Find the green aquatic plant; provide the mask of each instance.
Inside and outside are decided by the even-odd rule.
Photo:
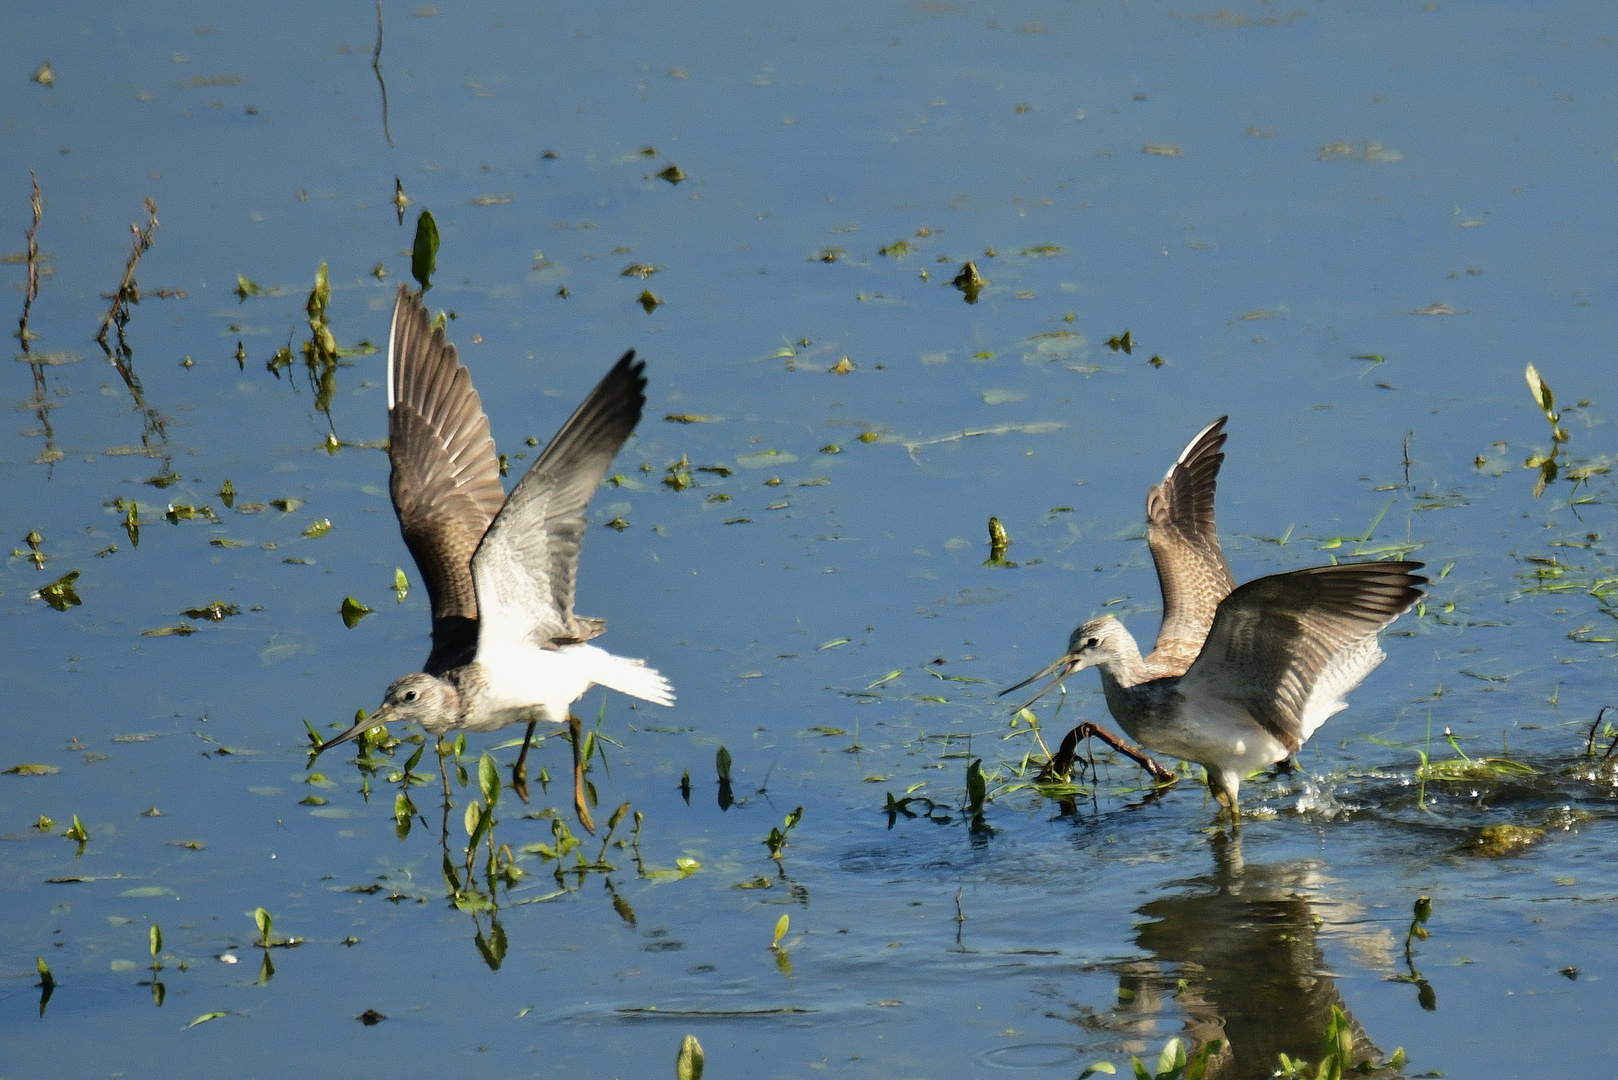
[[[1542,496],[1547,486],[1558,478],[1563,447],[1570,441],[1567,432],[1561,425],[1561,413],[1556,409],[1554,394],[1532,363],[1526,365],[1525,376],[1535,402],[1545,415],[1551,426],[1552,446],[1548,454],[1530,456],[1524,463],[1524,467],[1540,471],[1533,489],[1533,494],[1536,499]]]
[[[412,275],[420,285],[423,293],[431,288],[431,277],[436,269],[436,256],[439,246],[439,234],[435,219],[429,211],[424,209],[419,214],[412,250]]]
[[[1015,568],[1017,563],[1008,561],[1005,557],[1010,541],[1004,526],[998,518],[991,516],[988,522],[990,556],[982,565],[990,567]]]
[[[982,759],[974,758],[968,763],[966,777],[966,803],[964,811],[975,827],[983,825],[983,811],[987,795],[987,780],[982,769]]]
[[[787,845],[788,836],[801,820],[805,809],[801,806],[785,816],[783,827],[773,827],[762,843],[768,848],[770,857],[779,864],[784,850]]]
[[[1455,758],[1435,761],[1430,757],[1432,730],[1429,712],[1425,747],[1419,748],[1396,743],[1376,736],[1365,736],[1372,742],[1393,748],[1413,751],[1420,761],[1414,773],[1418,782],[1418,808],[1427,809],[1425,786],[1427,782],[1460,782],[1496,780],[1511,777],[1537,776],[1539,771],[1527,764],[1505,756],[1473,758],[1466,754],[1452,730],[1446,726],[1442,734],[1456,754]]]
[[[80,575],[80,571],[74,570],[38,590],[37,595],[56,611],[66,611],[72,607],[81,605],[82,601],[75,590],[75,584]]]
[[[342,602],[339,613],[347,629],[354,629],[366,615],[373,614],[373,609],[362,604],[352,596],[347,596]]]
[[[1220,1053],[1224,1045],[1221,1040],[1210,1040],[1188,1059],[1184,1041],[1179,1038],[1170,1038],[1160,1053],[1154,1069],[1150,1069],[1137,1057],[1130,1058],[1135,1080],[1203,1080],[1208,1074],[1211,1059]],[[1098,1074],[1116,1075],[1116,1068],[1111,1062],[1101,1061],[1090,1065],[1079,1074],[1079,1080]]]
[[[705,1055],[702,1047],[694,1035],[687,1034],[682,1041],[676,1060],[675,1070],[676,1080],[702,1080],[705,1067]]]
[[[36,958],[37,971],[40,976],[40,982],[36,985],[41,991],[39,1006],[39,1016],[43,1017],[49,1000],[53,993],[56,986],[56,982],[49,967],[41,956]]]
[[[1426,941],[1429,935],[1426,925],[1432,915],[1432,902],[1426,894],[1418,896],[1413,906],[1412,919],[1404,945],[1404,953],[1407,969],[1406,973],[1388,977],[1389,981],[1402,982],[1416,986],[1418,993],[1418,1003],[1424,1011],[1436,1011],[1436,992],[1414,964],[1414,946],[1417,941]],[[1403,1066],[1404,1053],[1401,1047],[1390,1060],[1397,1059],[1397,1064],[1390,1066],[1396,1068]]]

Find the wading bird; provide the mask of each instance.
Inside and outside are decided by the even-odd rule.
[[[1420,562],[1390,561],[1321,566],[1262,577],[1237,588],[1218,542],[1213,497],[1226,439],[1223,416],[1197,435],[1147,498],[1147,535],[1163,597],[1163,617],[1153,652],[1143,657],[1131,634],[1112,615],[1090,620],[1074,629],[1064,654],[1037,674],[1003,691],[1002,696],[1051,674],[1055,678],[1028,706],[1079,670],[1098,667],[1108,709],[1125,733],[1149,750],[1203,765],[1212,794],[1236,815],[1240,782],[1254,771],[1295,754],[1327,718],[1347,707],[1345,697],[1385,658],[1376,636],[1424,595]],[[1163,783],[1176,775],[1104,730],[1086,723],[1075,730],[1078,738],[1095,735],[1137,761]]]
[[[508,497],[501,486],[498,459],[479,397],[442,328],[432,328],[420,298],[401,285],[395,307],[388,356],[390,490],[402,533],[428,589],[433,615],[432,650],[421,672],[395,680],[376,711],[316,749],[318,753],[392,720],[414,721],[437,738],[456,730],[487,732],[525,720],[529,725],[513,774],[513,787],[527,801],[525,759],[538,722],[571,725],[575,804],[582,824],[594,832],[584,796],[581,726],[569,707],[595,684],[664,706],[675,700],[670,683],[642,660],[616,656],[587,642],[605,632],[605,620],[575,616],[573,606],[587,503],[643,413],[646,380],[632,350],[624,354],[552,439]]]

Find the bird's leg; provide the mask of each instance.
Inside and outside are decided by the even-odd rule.
[[[582,756],[583,737],[582,730],[582,722],[569,712],[568,721],[570,728],[574,769],[574,790],[576,814],[580,823],[592,836],[596,833],[588,807],[585,794],[584,779],[585,762]]]
[[[1142,750],[1132,746],[1103,728],[1086,721],[1075,729],[1083,738],[1098,738],[1142,767],[1160,784],[1171,784],[1176,782],[1178,778],[1177,774],[1158,763]]]
[[[521,750],[512,770],[512,789],[526,805],[529,799],[527,783],[526,760],[531,744],[532,738],[536,729],[537,721],[529,721]]]
[[[1234,828],[1240,826],[1240,814],[1238,800],[1225,784],[1216,780],[1216,774],[1211,770],[1207,770],[1207,787],[1220,808],[1216,816],[1216,822],[1228,816]]]

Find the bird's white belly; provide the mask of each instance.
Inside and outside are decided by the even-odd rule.
[[[477,709],[466,726],[473,730],[490,731],[512,723],[537,720],[552,723],[566,723],[571,705],[591,687],[592,654],[601,651],[587,645],[575,645],[552,650],[525,646],[496,652],[492,655],[480,650],[477,662],[483,676]]]
[[[1243,775],[1289,757],[1290,750],[1239,706],[1219,701],[1186,701],[1173,723],[1142,733],[1142,743],[1151,750],[1206,765],[1217,764]]]

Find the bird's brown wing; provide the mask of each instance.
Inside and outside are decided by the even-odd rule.
[[[1295,753],[1325,719],[1345,706],[1342,698],[1384,658],[1375,636],[1421,598],[1428,579],[1413,572],[1423,567],[1419,562],[1391,561],[1324,566],[1267,576],[1242,585],[1222,601],[1200,655],[1180,681],[1177,689],[1188,700],[1228,703],[1240,707]]]
[[[1226,417],[1221,417],[1197,434],[1159,484],[1150,489],[1147,499],[1147,540],[1155,562],[1163,598],[1162,622],[1151,657],[1155,662],[1182,672],[1195,660],[1213,622],[1218,605],[1234,588],[1234,581],[1224,557],[1217,534],[1214,509],[1216,481],[1224,456]]]
[[[489,425],[467,370],[459,364],[455,346],[447,342],[442,328],[432,329],[420,298],[401,285],[396,302],[389,347],[388,376],[391,495],[402,533],[429,593],[433,617],[433,651],[423,670],[436,674],[470,660],[477,641],[478,606],[471,570],[471,558],[505,499]]]
[[[586,524],[585,509],[618,452],[639,421],[645,401],[644,362],[635,362],[632,350],[624,354],[559,431],[512,492],[471,562],[480,612],[480,653],[486,641],[497,648],[525,641],[543,645],[587,640],[603,632],[603,620],[575,617],[573,609],[579,556]]]

